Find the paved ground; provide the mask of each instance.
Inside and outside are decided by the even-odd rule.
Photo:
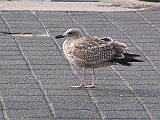
[[[43,11],[15,11],[11,10],[7,11],[1,11],[0,16],[0,58],[1,60],[0,65],[1,69],[0,80],[0,120],[50,120],[54,119],[65,120],[93,119],[92,120],[108,119],[121,120],[119,119],[132,120],[160,120],[160,53],[160,9],[152,9],[144,11],[116,12],[87,12]],[[80,77],[81,69],[75,67],[69,64],[67,60],[63,56],[61,49],[63,40],[55,40],[54,37],[72,27],[76,27],[82,30],[87,34],[100,37],[105,36],[109,36],[116,40],[126,43],[129,47],[130,51],[142,55],[142,59],[146,61],[143,63],[137,63],[131,67],[116,66],[112,67],[97,69],[96,74],[96,88],[88,89],[72,89],[68,87],[71,85],[78,85],[80,82]],[[87,73],[86,83],[89,84],[91,80],[90,72]],[[5,34],[11,32],[15,34]]]
[[[22,2],[17,2],[17,0],[10,0],[13,2],[7,2],[7,0],[0,0],[0,10],[29,10],[52,11],[96,11],[100,12],[117,11],[130,11],[141,10],[145,10],[151,8],[155,8],[160,7],[160,2],[147,2],[136,0],[99,0],[102,2],[25,2],[30,0],[18,0]]]

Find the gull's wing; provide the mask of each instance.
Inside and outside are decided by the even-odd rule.
[[[74,48],[72,52],[73,56],[84,61],[89,64],[97,64],[107,62],[107,61],[112,59],[113,58],[123,58],[123,54],[126,48],[127,48],[125,44],[123,43],[117,42],[113,42],[113,40],[112,39],[108,37],[99,39],[99,38],[94,37],[90,37],[88,38],[80,38],[76,40],[75,40],[71,43]]]

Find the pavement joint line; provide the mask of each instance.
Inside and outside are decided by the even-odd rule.
[[[86,88],[87,91],[89,96],[93,101],[93,102],[95,105],[99,113],[100,118],[103,120],[105,119],[105,115],[104,115],[102,110],[101,112],[99,105],[98,106],[98,101],[97,101],[89,88]],[[79,26],[83,31],[85,34],[85,35],[89,36],[89,34],[82,25],[75,20],[74,19],[72,16],[72,15],[68,10],[67,14],[73,22]],[[77,71],[76,74],[78,74]],[[75,71],[75,70],[74,69],[74,71]]]
[[[119,29],[119,31],[123,33],[129,40],[137,49],[137,50],[141,52],[141,53],[147,60],[155,71],[160,75],[160,71],[158,71],[158,70],[154,64],[151,60],[139,46],[135,44],[135,42],[131,39],[133,38],[131,38],[124,32],[122,28],[121,28],[117,25],[108,17],[103,13],[101,14],[111,23],[117,28]],[[134,13],[135,13],[135,12],[134,11]]]
[[[53,39],[53,40],[56,44],[58,48],[59,49],[61,54],[62,54],[63,57],[65,57],[63,53],[63,51],[61,47],[54,38],[54,37],[49,34],[49,31],[45,25],[36,15],[35,11],[32,11],[32,13],[41,24],[43,27],[46,33],[46,37],[47,36]]]
[[[158,28],[149,21],[138,12],[136,10],[135,13],[139,16],[150,25],[152,26],[150,27],[152,27],[160,33],[160,29]]]
[[[0,101],[2,106],[4,118],[7,120],[9,120],[9,118],[8,118],[6,109],[5,104],[2,97],[0,95]],[[3,17],[1,13],[1,15],[2,21],[6,24],[10,32],[10,26],[9,25],[5,20],[4,15]]]
[[[1,95],[0,98],[0,103],[2,107],[2,113],[5,120],[9,120],[8,115],[7,117],[6,107],[3,99]]]
[[[124,76],[120,76],[122,75],[114,68],[116,67],[111,66],[111,68],[117,75],[118,73],[118,75],[123,83],[124,83],[129,90],[133,93],[135,97],[138,101],[145,111],[145,112],[149,118],[150,120],[154,120],[152,115],[148,108],[146,106],[144,102],[141,98],[136,92],[129,84],[123,77]]]
[[[32,13],[41,24],[43,27],[45,31],[47,36],[50,37],[49,33],[43,22],[41,22],[39,18],[36,16],[35,11],[31,11]]]
[[[87,88],[86,89],[87,91],[89,96],[94,102],[95,105],[98,110],[100,117],[102,120],[106,118],[105,117],[102,112],[103,111],[100,111],[97,101],[94,97],[90,90]],[[60,52],[65,59],[66,59],[62,49],[60,45],[58,43],[54,38],[54,37],[50,35],[47,28],[41,20],[40,22],[40,20],[37,16],[37,18],[39,21],[40,23],[41,21],[41,25],[42,24],[44,28],[47,33],[48,36],[51,37],[56,44],[58,48],[60,51]],[[71,70],[75,76],[76,76],[80,79],[81,79],[79,75],[76,71],[71,63],[67,62],[68,63]],[[90,36],[89,35],[83,27],[77,22],[75,20],[74,21],[72,20],[74,23],[76,22],[76,25],[77,23],[79,27],[80,25],[81,27],[84,31],[86,34],[86,35]],[[70,18],[71,13],[70,15],[68,15]],[[36,14],[35,15],[36,17]]]
[[[53,106],[49,99],[47,95],[47,93],[43,87],[41,82],[37,77],[34,72],[32,67],[29,61],[25,55],[21,46],[19,42],[16,38],[16,37],[12,35],[14,40],[17,45],[17,47],[18,47],[20,52],[26,63],[28,67],[28,69],[30,72],[30,73],[36,81],[38,85],[39,86],[42,93],[44,97],[44,98],[46,101],[48,105],[49,109],[50,109],[54,119],[57,119],[57,117],[54,110]],[[9,30],[10,33],[12,33],[12,32],[9,25],[5,19],[4,16],[1,15],[3,21],[7,26]]]
[[[56,45],[60,52],[62,56],[66,59],[66,58],[61,47],[55,39],[54,37],[50,35],[49,31],[43,22],[36,16],[35,12],[32,12],[37,19],[42,25],[48,37],[50,37]],[[67,61],[68,64],[70,68],[74,75],[76,75],[76,78],[77,76],[80,80],[80,78],[78,74],[74,69],[72,64]],[[55,119],[59,119],[57,118],[59,117],[55,116]],[[55,114],[56,116],[56,112],[54,111],[54,116]],[[53,105],[52,104],[52,106],[53,106]],[[54,107],[53,109],[54,110]]]
[[[89,36],[88,32],[84,29],[82,25],[81,25],[76,21],[74,20],[70,12],[68,10],[67,14],[72,21],[80,27],[85,34],[86,35],[89,37]]]
[[[40,80],[35,76],[37,78],[37,81],[38,81],[39,85],[42,90],[42,91],[47,102],[54,119],[58,119],[57,115],[56,115],[53,105],[50,101],[48,97],[47,92],[44,89]],[[38,20],[42,25],[43,26],[46,32],[47,36],[49,37],[49,35],[47,29],[45,29],[44,25],[36,15],[34,11],[31,11],[31,13],[36,17],[37,20]],[[32,70],[33,71],[33,69]],[[31,67],[31,66],[30,67]],[[34,73],[34,72],[33,73]],[[34,75],[35,75],[35,74]]]
[[[113,66],[111,66],[112,70],[119,75],[122,81],[127,87],[134,95],[141,105],[145,111],[150,120],[153,120],[153,118],[150,112],[146,106],[141,98],[140,96],[139,98],[139,96],[136,92],[129,84],[121,75]],[[121,28],[117,25],[108,17],[103,13],[101,14],[112,24],[117,28],[120,30],[118,31],[120,31],[129,39],[132,44],[133,42],[133,44],[145,57],[149,59],[150,62],[152,62],[146,55],[133,41],[123,30],[122,28]],[[156,70],[158,71],[157,68]]]
[[[42,25],[47,35],[46,36],[50,37],[56,45],[59,50],[61,54],[65,59],[66,61],[66,58],[61,47],[58,43],[53,36],[50,35],[49,31],[45,25],[36,15],[35,11],[32,11],[32,12],[37,19]],[[71,69],[73,66],[70,64],[72,63],[67,62]]]

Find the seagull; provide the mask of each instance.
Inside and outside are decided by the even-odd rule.
[[[113,41],[113,39],[109,37],[100,38],[96,37],[84,37],[83,34],[79,29],[75,28],[70,28],[72,29],[67,30],[64,34],[55,36],[55,39],[64,38],[66,39],[63,44],[63,51],[65,56],[69,61],[70,62],[76,66],[77,66],[83,69],[83,72],[81,82],[79,86],[71,86],[71,88],[83,88],[81,87],[91,88],[95,87],[94,82],[95,81],[94,78],[95,71],[94,70],[95,68],[106,67],[119,64],[126,66],[132,66],[132,63],[129,62],[144,62],[135,58],[141,56],[139,55],[127,52],[127,47],[125,43],[122,43],[117,41]],[[89,68],[89,69],[92,69],[91,75],[92,73],[92,83],[93,84],[84,86],[84,82],[86,74],[85,70]]]

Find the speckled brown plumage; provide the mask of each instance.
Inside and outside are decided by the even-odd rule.
[[[56,36],[56,39],[65,37],[66,39],[63,44],[63,50],[66,57],[71,63],[81,68],[83,68],[84,73],[83,71],[82,81],[80,85],[81,86],[72,86],[75,87],[82,87],[84,83],[85,71],[86,68],[91,68],[92,70],[92,85],[86,86],[87,87],[94,87],[94,68],[105,67],[113,65],[118,63],[123,65],[130,66],[132,65],[128,62],[143,62],[134,58],[135,57],[139,57],[139,55],[138,55],[127,53],[127,48],[126,44],[119,42],[115,41],[115,42],[109,37],[102,38],[92,37],[83,37],[82,33],[79,29],[75,28],[67,30],[63,35],[60,35]]]
[[[96,38],[88,37],[90,38],[80,38],[75,40],[71,42],[65,43],[63,49],[64,47],[64,52],[67,58],[67,59],[77,66],[83,68],[92,68],[105,67],[107,65],[113,64],[111,62],[108,64],[107,61],[111,59],[115,53],[115,51],[110,43],[100,39]]]

